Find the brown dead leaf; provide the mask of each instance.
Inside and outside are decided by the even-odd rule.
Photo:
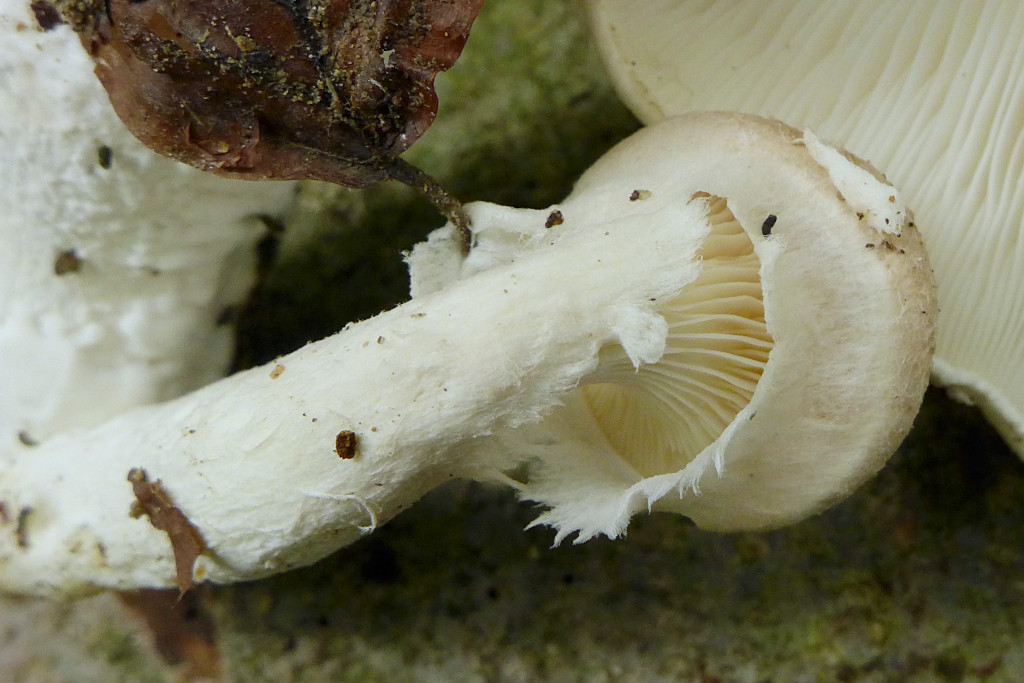
[[[214,622],[202,606],[203,591],[193,591],[183,597],[171,590],[155,589],[144,589],[139,591],[121,592],[117,595],[124,604],[144,619],[153,638],[154,644],[161,657],[170,665],[180,667],[183,679],[189,681],[219,679],[222,673],[222,658],[219,650]]]
[[[175,505],[160,481],[150,482],[144,469],[134,468],[128,473],[128,480],[132,485],[136,500],[130,515],[137,517],[145,514],[156,529],[166,532],[171,542],[176,568],[176,581],[180,594],[184,594],[192,584],[193,568],[196,559],[207,547],[201,533]]]
[[[257,179],[321,179],[356,188],[390,177],[422,186],[425,178],[397,159],[433,122],[437,109],[434,76],[452,66],[460,54],[484,0],[50,0],[79,34],[96,63],[96,71],[123,122],[150,148],[189,164],[221,175]]]

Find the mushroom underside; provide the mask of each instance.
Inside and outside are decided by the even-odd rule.
[[[573,194],[557,208],[566,219],[601,221],[619,209],[645,231],[644,221],[672,220],[673,206],[704,202],[704,230],[688,226],[697,273],[681,288],[647,302],[664,323],[664,347],[656,359],[639,359],[617,333],[604,340],[593,370],[580,377],[579,388],[533,431],[504,435],[508,449],[525,453],[536,465],[520,478],[522,494],[551,508],[538,520],[582,541],[597,534],[621,535],[631,515],[648,508],[683,513],[707,529],[732,530],[775,527],[797,521],[841,499],[881,467],[909,429],[926,386],[934,336],[934,285],[919,236],[897,190],[867,165],[821,143],[813,134],[755,117],[720,112],[694,114],[660,122],[625,142],[582,178]],[[684,152],[664,152],[664,134]],[[710,148],[711,136],[727,141],[723,150]]]
[[[679,471],[716,440],[751,399],[774,343],[766,325],[759,270],[760,262],[749,239],[722,197],[711,197],[707,210],[711,229],[700,250],[701,268],[699,277],[675,297],[657,307],[668,323],[666,350],[660,362],[636,368],[619,346],[610,345],[602,349],[599,370],[586,379],[581,392],[599,427],[618,453],[644,477]]]

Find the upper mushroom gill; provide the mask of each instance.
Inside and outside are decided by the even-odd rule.
[[[766,327],[758,260],[749,238],[721,197],[710,197],[707,216],[712,229],[700,249],[701,269],[698,279],[658,308],[670,327],[665,352],[659,362],[635,368],[618,344],[602,348],[599,368],[582,389],[587,404],[611,445],[644,477],[680,470],[716,439],[750,401],[774,343]]]

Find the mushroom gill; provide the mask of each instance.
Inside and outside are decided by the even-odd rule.
[[[708,198],[708,220],[712,229],[700,249],[701,269],[698,279],[669,301],[657,306],[670,327],[664,355],[659,362],[635,368],[619,345],[609,345],[601,350],[600,368],[582,389],[586,402],[605,436],[622,457],[644,477],[680,470],[715,440],[751,400],[774,343],[766,327],[759,270],[760,262],[746,233],[721,197]]]

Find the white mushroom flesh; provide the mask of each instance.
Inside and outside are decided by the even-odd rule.
[[[169,399],[224,376],[234,351],[233,316],[246,299],[255,280],[256,246],[267,228],[256,216],[282,211],[294,190],[291,183],[251,183],[218,178],[157,155],[137,141],[117,118],[76,35],[64,24],[43,32],[25,0],[0,0],[0,244],[0,445],[17,439],[34,443],[62,430],[95,424],[136,405]]]

